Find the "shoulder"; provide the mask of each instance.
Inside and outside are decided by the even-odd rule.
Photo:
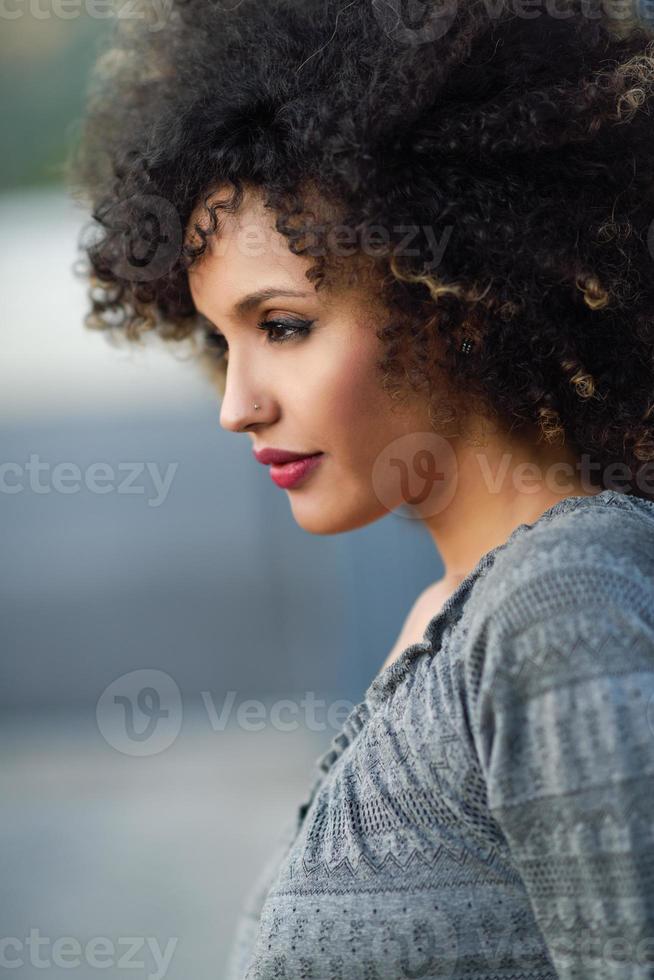
[[[609,601],[614,605],[651,604],[654,611],[654,503],[615,492],[606,491],[597,498],[571,498],[532,525],[522,525],[497,552],[493,561],[477,587],[474,605],[479,619],[491,618],[508,629],[519,630],[533,621],[567,609],[587,610]]]
[[[492,691],[494,697],[521,700],[549,686],[572,684],[590,672],[611,674],[640,666],[650,669],[654,663],[654,503],[606,491],[600,500],[585,498],[532,525],[524,525],[498,552],[482,579],[476,583],[476,593],[466,638],[465,671],[471,702],[481,710],[485,695]]]
[[[390,665],[399,655],[408,646],[421,641],[428,624],[438,612],[455,587],[442,580],[431,584],[424,589],[415,600],[406,617],[395,642],[383,665],[382,669]]]
[[[464,576],[439,580],[425,588],[417,598],[411,610],[410,615],[414,624],[424,622],[425,627],[428,622],[440,609],[449,597],[453,593]]]
[[[465,633],[463,663],[466,710],[481,766],[492,785],[496,805],[513,776],[532,757],[534,773],[542,766],[547,744],[553,747],[564,732],[578,724],[578,740],[593,740],[593,731],[610,727],[637,742],[647,736],[647,724],[654,707],[654,506],[635,500],[635,506],[621,506],[618,493],[599,502],[590,502],[556,513],[551,520],[528,526],[502,549],[479,584],[481,589]],[[563,756],[552,749],[551,767],[554,774]]]

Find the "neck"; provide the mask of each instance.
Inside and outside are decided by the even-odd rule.
[[[503,543],[520,524],[533,522],[557,502],[571,496],[591,496],[600,491],[591,485],[586,474],[582,472],[577,454],[569,447],[553,447],[539,443],[533,429],[519,437],[485,433],[483,440],[471,440],[468,435],[451,441],[456,461],[456,489],[452,493],[452,481],[443,486],[441,505],[436,503],[435,512],[422,518],[445,566],[444,580],[456,584],[472,570],[484,554]]]

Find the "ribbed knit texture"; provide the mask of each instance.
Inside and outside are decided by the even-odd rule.
[[[591,497],[567,497],[530,524],[521,524],[502,545],[485,554],[428,625],[423,636],[377,676],[316,765],[314,784],[249,893],[232,947],[227,980],[432,980],[651,980],[654,976],[654,504],[610,490]]]

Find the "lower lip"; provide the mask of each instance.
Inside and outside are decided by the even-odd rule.
[[[304,458],[283,464],[272,464],[269,469],[271,478],[281,489],[290,489],[294,487],[302,480],[306,477],[308,473],[315,469],[322,459],[325,454],[321,453],[316,455]]]

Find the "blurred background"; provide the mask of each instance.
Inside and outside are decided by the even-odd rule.
[[[443,571],[430,539],[417,522],[398,514],[347,535],[312,538],[294,523],[287,497],[252,460],[249,442],[221,430],[217,397],[190,357],[163,344],[119,349],[82,325],[87,303],[84,285],[73,274],[80,232],[90,219],[67,197],[62,168],[83,111],[86,77],[115,16],[91,16],[86,3],[12,0],[2,10],[0,126],[5,139],[0,164],[1,353],[0,358],[0,524],[2,532],[0,738],[4,789],[0,805],[1,957],[15,978],[68,976],[79,944],[76,977],[115,977],[217,980],[222,972],[241,903],[285,822],[307,795],[315,759],[323,753],[380,668],[416,595]],[[275,713],[287,697],[296,708]],[[130,953],[129,936],[143,940]]]

